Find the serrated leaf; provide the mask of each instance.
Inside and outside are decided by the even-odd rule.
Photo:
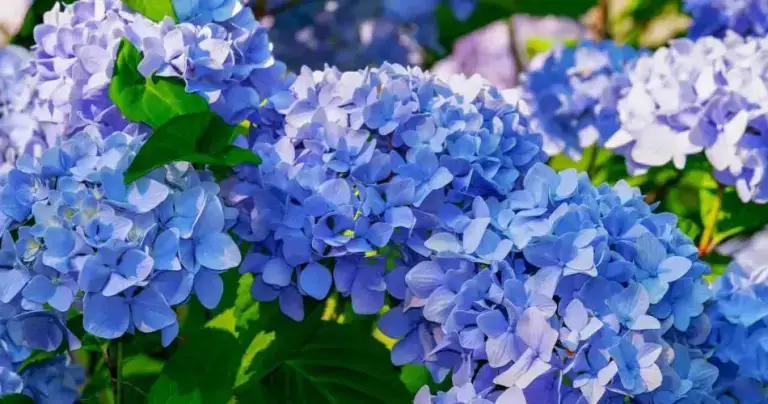
[[[171,18],[174,22],[178,22],[178,20],[171,0],[123,0],[124,4],[133,10],[143,15],[153,21],[158,22],[162,21],[166,16]]]
[[[109,88],[109,96],[123,115],[130,121],[146,123],[153,128],[157,128],[163,125],[176,116],[207,112],[209,111],[208,102],[198,95],[186,92],[184,84],[180,79],[174,78],[157,77],[145,78],[138,72],[138,66],[142,59],[140,52],[128,39],[122,39]]]

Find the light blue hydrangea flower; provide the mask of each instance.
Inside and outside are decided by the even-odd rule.
[[[625,86],[624,67],[641,54],[629,46],[619,46],[611,41],[596,42],[585,41],[574,47],[559,47],[552,51],[537,56],[532,62],[532,68],[521,77],[521,100],[530,108],[532,125],[544,135],[544,149],[550,156],[564,153],[574,158],[580,158],[582,149],[595,144],[602,145],[618,128],[616,104]]]
[[[257,128],[242,143],[264,158],[262,165],[238,167],[236,176],[223,185],[229,201],[239,207],[240,213],[234,232],[243,239],[255,243],[242,269],[257,275],[252,292],[256,300],[280,300],[281,306],[295,318],[302,318],[301,295],[322,299],[329,293],[330,269],[321,262],[329,257],[337,260],[332,276],[339,292],[352,298],[355,309],[362,313],[376,313],[381,307],[388,284],[382,264],[359,259],[391,244],[404,244],[422,231],[416,223],[441,200],[466,201],[477,195],[502,195],[516,188],[528,168],[543,159],[539,136],[528,132],[523,116],[503,99],[498,91],[479,78],[458,78],[448,84],[421,70],[386,64],[379,68],[343,73],[331,68],[316,72],[304,69],[289,89],[274,95]],[[480,201],[469,222],[464,250],[492,254],[493,239],[481,244],[484,223],[488,225],[488,207]],[[406,263],[414,258],[406,250],[399,260]],[[425,245],[436,247],[438,241]],[[502,246],[496,254],[504,255]]]

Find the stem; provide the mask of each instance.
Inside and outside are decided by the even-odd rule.
[[[707,217],[704,230],[702,234],[698,248],[700,256],[704,256],[711,251],[710,244],[712,243],[712,239],[722,205],[722,200],[724,191],[724,187],[720,185],[711,210]]]
[[[515,66],[517,76],[521,75],[526,69],[524,64],[523,59],[518,46],[517,39],[516,30],[514,22],[514,16],[512,16],[507,19],[506,23],[508,30],[510,42],[510,49],[513,59]]]
[[[596,167],[597,160],[598,150],[595,146],[591,150],[587,164],[586,171],[587,175],[589,176],[591,180],[594,180],[594,173],[593,172]]]
[[[610,23],[610,0],[600,0],[599,4],[600,10],[600,28],[598,33],[601,39],[605,39],[609,37]]]
[[[123,344],[122,339],[118,339],[110,348],[114,351],[112,355],[113,361],[112,363],[108,362],[110,372],[113,383],[114,404],[122,404],[122,400],[123,396],[122,391],[122,371],[123,349]]]

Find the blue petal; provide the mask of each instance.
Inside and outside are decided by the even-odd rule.
[[[492,338],[498,338],[509,329],[509,322],[499,310],[490,310],[478,315],[476,320],[479,328],[484,334]]]
[[[416,296],[425,299],[440,286],[442,286],[445,280],[445,274],[437,261],[423,261],[414,266],[406,275],[406,282]]]
[[[434,234],[425,242],[425,246],[430,249],[437,252],[453,252],[458,253],[460,250],[460,246],[458,241],[456,237],[452,234],[443,232]]]
[[[290,318],[296,321],[302,321],[304,317],[303,298],[294,287],[288,287],[282,291],[278,299],[280,308],[283,313]]]
[[[131,204],[133,209],[138,213],[145,213],[150,211],[155,208],[167,198],[170,192],[169,188],[165,185],[149,178],[144,177],[131,184],[128,188],[126,196],[126,201]]]
[[[201,236],[203,237],[196,241],[195,257],[200,264],[211,269],[218,270],[226,270],[238,266],[241,261],[241,255],[240,250],[229,235],[222,233],[213,233]]]
[[[56,291],[56,287],[50,279],[41,275],[36,275],[29,282],[22,292],[22,295],[27,299],[40,304],[47,303],[50,298],[53,297]]]
[[[0,302],[4,303],[8,303],[14,299],[25,286],[30,278],[29,272],[19,269],[13,269],[11,270],[0,270]]]
[[[263,274],[263,279],[265,283],[280,287],[288,286],[291,282],[293,272],[293,268],[286,264],[284,260],[276,258],[267,262],[264,267]]]
[[[84,300],[83,317],[83,326],[86,331],[98,337],[109,339],[120,338],[128,329],[130,321],[130,312],[129,307],[123,298],[118,296],[112,297],[106,297],[97,293],[87,295]]]
[[[219,275],[212,271],[206,270],[202,270],[195,276],[194,283],[194,291],[203,306],[209,309],[214,309],[219,303],[223,294],[224,286],[222,279]]]
[[[332,282],[332,277],[330,271],[322,265],[315,263],[309,263],[301,272],[299,276],[299,284],[302,290],[315,299],[320,300],[326,297],[330,289]]]
[[[133,322],[137,329],[143,332],[153,332],[169,326],[176,322],[176,315],[162,295],[154,289],[146,288],[132,299],[131,308],[133,318]]]

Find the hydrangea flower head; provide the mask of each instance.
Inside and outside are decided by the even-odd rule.
[[[685,10],[693,16],[693,21],[688,31],[688,37],[695,39],[707,36],[724,37],[729,30],[735,31],[738,35],[762,37],[768,32],[768,4],[763,0],[685,0]]]
[[[534,127],[545,135],[545,152],[551,155],[565,153],[572,157],[579,158],[582,149],[597,143],[602,145],[617,128],[616,113],[616,103],[622,89],[624,66],[638,55],[636,50],[626,46],[619,46],[610,41],[596,42],[586,41],[574,47],[559,47],[552,51],[539,55],[533,60],[531,69],[522,76],[522,100],[530,108]]]
[[[258,23],[248,9],[244,9],[235,1],[222,3],[217,1],[179,2],[178,7],[187,22],[175,25],[169,17],[158,24],[130,10],[118,0],[79,0],[73,4],[64,6],[58,5],[46,14],[43,23],[36,27],[32,63],[37,89],[30,103],[34,118],[41,122],[42,130],[49,144],[55,144],[56,138],[90,125],[100,126],[103,136],[125,129],[128,124],[107,95],[121,38],[126,38],[143,53],[138,69],[145,76],[177,77],[184,80],[188,91],[203,95],[212,105],[212,109],[231,123],[237,123],[256,112],[261,102],[283,78],[284,66],[274,61],[265,29]]]
[[[765,143],[766,117],[764,109],[760,107],[768,97],[768,87],[759,67],[765,58],[764,41],[754,38],[743,38],[731,33],[723,39],[704,37],[695,41],[682,39],[672,41],[668,47],[658,49],[654,54],[641,57],[627,69],[628,85],[618,103],[619,129],[604,143],[607,147],[625,156],[630,173],[643,173],[650,167],[661,166],[671,162],[678,168],[684,167],[687,157],[703,151],[715,171],[715,176],[722,184],[735,186],[742,200],[761,202],[768,200],[763,171],[767,155]]]
[[[708,310],[712,330],[707,342],[707,346],[720,370],[722,376],[718,381],[718,388],[726,399],[733,400],[738,399],[742,402],[763,402],[768,399],[768,395],[762,387],[767,383],[765,362],[768,357],[766,346],[766,330],[768,287],[765,262],[751,259],[760,256],[764,256],[764,251],[760,250],[761,240],[749,244],[735,255],[735,260],[728,265],[724,274],[714,282],[713,288],[715,299],[712,306]]]
[[[438,6],[446,4],[458,20],[466,20],[475,8],[477,0],[433,0],[414,2],[399,0],[324,0],[292,3],[269,1],[261,21],[270,27],[270,35],[275,44],[275,56],[297,72],[304,65],[321,70],[326,63],[347,70],[351,70],[378,65],[384,62],[407,64],[420,64],[424,59],[424,47],[440,52],[445,52],[438,40],[438,29],[435,14]]]
[[[17,230],[18,236],[14,242],[9,240],[7,249],[17,257],[8,268],[0,272],[4,282],[1,301],[10,302],[19,298],[27,310],[42,310],[49,305],[53,312],[65,313],[73,305],[82,306],[85,331],[102,338],[115,339],[127,333],[162,331],[164,345],[170,343],[178,331],[178,324],[172,307],[187,301],[194,293],[205,307],[214,307],[222,296],[221,272],[240,264],[240,252],[227,232],[236,212],[224,206],[218,197],[219,187],[209,172],[196,171],[187,163],[177,163],[161,168],[129,185],[124,184],[123,175],[147,135],[136,131],[114,133],[103,141],[98,128],[88,126],[45,152],[41,159],[23,158],[9,174],[8,183],[0,189],[1,209],[5,228]]]
[[[693,331],[712,294],[701,277],[709,268],[697,258],[696,246],[676,228],[676,217],[656,212],[644,202],[638,190],[623,183],[593,187],[586,175],[569,170],[558,173],[541,163],[529,168],[518,188],[502,197],[477,198],[460,204],[445,202],[432,208],[436,217],[429,222],[430,234],[419,239],[421,224],[418,220],[408,244],[419,259],[405,272],[406,291],[403,304],[379,322],[381,331],[409,346],[409,352],[430,352],[412,357],[428,365],[438,381],[452,370],[455,390],[431,398],[432,402],[457,402],[453,394],[495,402],[547,402],[553,395],[593,403],[622,399],[625,395],[648,400],[669,380],[687,380],[698,377],[690,372],[693,362],[682,359],[677,363],[669,362],[673,348],[663,341]],[[393,319],[406,317],[420,313],[424,320],[407,322],[427,331],[420,340],[408,340],[407,328],[393,327]],[[712,384],[703,383],[697,391],[704,397],[714,397]],[[686,344],[680,351],[693,356]]]
[[[331,273],[323,259],[336,258],[333,280],[343,295],[351,295],[358,311],[375,314],[381,307],[385,290],[391,286],[385,276],[384,257],[367,257],[392,243],[409,243],[421,214],[442,200],[467,201],[480,194],[504,195],[518,186],[529,167],[543,159],[540,136],[528,132],[523,116],[502,98],[499,92],[478,77],[458,77],[447,83],[422,70],[386,64],[378,68],[342,73],[332,67],[322,71],[303,70],[289,90],[272,97],[274,108],[244,142],[265,161],[258,167],[239,167],[237,176],[224,185],[230,201],[241,210],[234,232],[243,239],[256,242],[242,269],[257,274],[252,294],[259,300],[279,299],[286,313],[301,319],[301,295],[324,299],[330,288]],[[478,205],[476,227],[479,231],[483,221],[487,224],[487,209]],[[464,245],[467,250],[478,248],[475,242]],[[404,262],[410,259],[406,253],[398,259]]]
[[[11,44],[11,46],[0,48],[0,173],[6,173],[13,167],[18,156],[25,154],[40,155],[46,146],[45,140],[39,136],[37,123],[26,106],[34,90],[34,79],[29,73],[27,69],[31,56],[28,50]]]

